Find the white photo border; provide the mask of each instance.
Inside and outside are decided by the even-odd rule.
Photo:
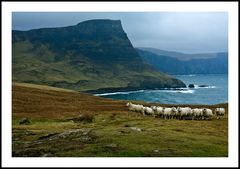
[[[238,62],[238,2],[5,2],[2,2],[2,87],[2,167],[237,167],[238,165],[238,112]],[[11,43],[12,23],[12,12],[163,12],[161,11],[176,12],[228,12],[228,41],[229,63],[229,96],[229,112],[234,114],[229,114],[228,143],[229,145],[228,150],[229,152],[228,157],[194,158],[109,158],[79,158],[33,158],[29,157],[25,158],[17,158],[12,157],[12,128],[11,124],[12,106],[12,77]]]

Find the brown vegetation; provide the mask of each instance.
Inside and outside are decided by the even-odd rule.
[[[60,91],[44,86],[44,90],[38,86],[32,85],[27,86],[20,83],[15,83],[12,88],[13,94],[12,96],[13,114],[14,117],[42,118],[53,119],[62,119],[74,117],[78,116],[85,113],[92,113],[96,114],[103,113],[117,113],[130,114],[125,104],[129,101],[124,101],[108,99],[95,96],[88,94],[67,90],[65,91],[61,89]],[[173,106],[188,106],[192,108],[201,107],[206,107],[212,109],[219,107],[224,107],[227,111],[228,115],[228,104],[204,105],[178,105],[166,104],[150,103],[146,103],[138,101],[133,101],[133,103],[137,103],[142,104],[146,106],[157,105],[172,107]]]

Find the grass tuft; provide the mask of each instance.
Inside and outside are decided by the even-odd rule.
[[[84,113],[82,114],[77,117],[72,119],[75,123],[83,122],[88,123],[92,123],[94,120],[94,114],[90,113]]]

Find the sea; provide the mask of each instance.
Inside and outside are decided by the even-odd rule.
[[[170,104],[204,104],[208,105],[222,103],[228,103],[228,74],[193,74],[191,75],[171,75],[183,81],[187,86],[186,88],[171,89],[157,90],[143,90],[123,92],[106,93],[96,94],[94,95],[98,96],[120,100],[129,100],[144,101],[150,103],[157,102],[155,103]],[[188,85],[190,84],[194,84],[194,88],[189,88]]]

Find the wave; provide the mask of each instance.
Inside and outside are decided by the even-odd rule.
[[[201,88],[207,89],[218,88],[215,86],[204,86],[202,87],[198,85],[194,85],[196,86],[193,88],[168,88],[160,89],[144,90],[133,91],[123,92],[118,92],[106,93],[94,94],[94,96],[99,96],[116,95],[125,95],[135,93],[139,93],[144,92],[148,93],[157,92],[176,93],[193,94],[195,91],[195,89],[203,89]]]
[[[186,76],[190,77],[197,76],[197,74],[187,74],[185,75],[172,75],[175,76]]]
[[[192,90],[186,89],[188,90],[184,89],[186,90],[158,90],[161,92],[176,93],[182,93],[189,94],[187,93],[192,94],[196,91]]]
[[[192,94],[196,91],[192,90],[188,90],[184,91],[179,91],[177,92],[184,93],[191,93]]]
[[[167,93],[177,93],[192,94],[195,92],[194,90],[186,88],[173,88],[175,89],[170,88],[166,88],[161,90],[157,89],[153,90],[154,89],[150,90],[140,90],[136,91],[120,92],[104,93],[98,94],[94,94],[94,96],[100,96],[115,95],[125,95],[135,93],[139,93],[143,92],[148,93],[160,92]]]
[[[206,86],[202,87],[198,85],[194,85],[196,86],[193,88],[169,88],[159,89],[143,90],[134,91],[122,92],[103,93],[98,94],[94,94],[94,96],[99,96],[116,95],[125,95],[135,93],[139,93],[144,92],[148,93],[157,92],[176,93],[194,94],[192,93],[194,93],[196,89],[207,89],[218,88],[215,86]]]
[[[137,90],[139,91],[134,91],[122,92],[118,92],[108,93],[94,94],[94,96],[102,96],[113,95],[124,94],[128,94],[135,93],[142,92],[145,90]]]
[[[216,86],[206,86],[202,87],[198,85],[194,85],[195,89],[206,88],[206,89],[217,88]]]

